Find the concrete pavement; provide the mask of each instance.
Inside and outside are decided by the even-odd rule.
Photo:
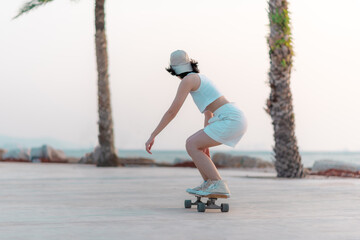
[[[230,212],[222,213],[218,210],[208,210],[204,213],[198,213],[195,208],[184,209],[184,199],[194,199],[185,192],[186,188],[195,186],[201,183],[200,176],[196,169],[182,168],[141,167],[125,168],[98,168],[92,165],[68,164],[0,163],[0,240],[74,239],[78,240],[119,239],[356,239],[360,239],[360,179],[348,179],[313,177],[305,179],[277,179],[274,172],[248,171],[233,169],[219,170],[223,177],[228,181],[232,194],[230,199],[217,201],[230,203]]]

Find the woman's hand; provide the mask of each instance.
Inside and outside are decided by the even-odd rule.
[[[150,154],[152,154],[150,150],[151,150],[152,146],[154,143],[155,137],[151,136],[150,137],[145,144],[146,151]]]

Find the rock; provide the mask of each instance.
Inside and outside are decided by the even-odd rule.
[[[29,162],[31,161],[30,154],[30,149],[24,148],[19,148],[15,149],[12,149],[5,153],[2,157],[2,161],[7,161],[24,162]]]
[[[78,163],[80,159],[81,158],[73,157],[67,157],[66,159],[68,163]]]
[[[171,163],[162,162],[158,163],[159,162],[155,162],[155,166],[160,167],[172,167],[175,165]]]
[[[175,158],[174,163],[173,162],[172,167],[185,167],[196,168],[195,164],[194,163],[191,159],[179,158]]]
[[[321,172],[326,171],[330,169],[342,170],[346,171],[355,172],[360,171],[360,166],[359,164],[343,162],[339,161],[331,160],[319,160],[315,161],[312,168],[312,172]]]
[[[223,153],[215,153],[212,157],[212,159],[215,165],[219,167],[240,168],[272,168],[274,167],[273,163],[265,161],[259,158],[252,157],[246,156],[232,156],[231,154]]]
[[[305,176],[310,175],[311,175],[311,169],[309,168],[305,168],[304,166],[303,171]]]
[[[354,171],[343,170],[333,169],[329,169],[325,171],[314,172],[310,174],[312,175],[316,175],[329,176],[343,177],[360,178],[360,171],[352,172]]]
[[[30,153],[30,157],[31,161],[49,162],[56,163],[64,163],[68,162],[65,154],[63,151],[54,149],[53,147],[47,145],[43,145],[43,146],[36,148],[31,148]]]
[[[129,166],[136,166],[134,165],[141,166],[155,166],[155,160],[152,159],[135,157],[136,158],[118,158],[117,161],[118,165]],[[88,153],[79,160],[78,163],[89,164],[95,164],[97,163],[99,158],[100,158],[101,151],[100,146],[97,146],[92,153]]]
[[[146,158],[141,158],[142,157],[138,158],[118,158],[118,165],[130,166],[132,165],[151,166],[155,166],[155,160]]]
[[[196,168],[196,167],[193,161],[188,160],[186,161],[178,162],[173,164],[172,166],[175,167],[187,167]]]
[[[216,153],[212,155],[212,159],[215,165],[225,166],[229,163],[231,156],[232,155],[224,153],[218,152],[220,153]]]
[[[326,160],[318,160],[314,162],[312,169],[311,175],[333,176],[341,177],[345,177],[360,178],[360,164],[341,162],[342,161]]]
[[[7,152],[2,156],[2,160],[5,161],[28,162],[47,162],[60,163],[64,163],[68,162],[64,152],[60,150],[57,150],[47,145],[43,145],[43,146],[36,148],[27,149],[27,148],[22,149],[20,148],[16,149],[12,149]]]
[[[2,160],[2,156],[8,151],[4,149],[0,149],[0,162]]]
[[[257,158],[245,156],[232,156],[231,154],[223,153],[219,152],[212,155],[212,159],[214,163],[217,168],[265,168],[269,167],[273,168],[274,167],[272,163],[264,161],[264,160]],[[174,167],[190,167],[194,168],[196,167],[192,160],[183,159],[177,158],[174,162]]]
[[[183,162],[193,161],[191,159],[179,158],[177,157],[176,159],[175,157],[174,164],[185,163]]]
[[[81,157],[78,163],[87,164],[96,164],[100,156],[101,151],[100,150],[100,146],[96,146],[98,147],[95,147],[94,151],[90,153],[85,154],[85,156]]]

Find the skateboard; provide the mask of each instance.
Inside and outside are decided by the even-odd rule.
[[[203,196],[196,194],[189,194],[194,195],[197,199],[197,200],[193,202],[190,200],[185,200],[184,204],[185,206],[185,208],[191,208],[193,204],[194,205],[197,205],[197,211],[200,212],[205,212],[206,209],[220,209],[222,213],[223,212],[228,212],[229,210],[229,204],[225,203],[222,203],[220,206],[215,204],[215,201],[219,198],[229,198],[228,196],[224,195],[215,194],[211,195]],[[201,198],[208,198],[208,201],[207,199],[206,203],[201,201]]]

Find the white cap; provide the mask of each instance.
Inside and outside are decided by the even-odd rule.
[[[181,50],[177,50],[173,52],[172,51],[170,58],[170,65],[177,75],[185,72],[189,72],[193,71],[193,69],[191,65],[190,59],[188,55],[185,51]]]

